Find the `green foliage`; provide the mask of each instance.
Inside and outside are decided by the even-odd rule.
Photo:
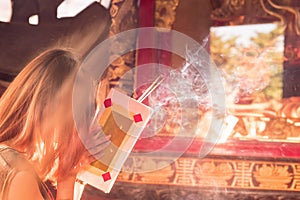
[[[229,75],[242,81],[248,79],[252,79],[253,85],[244,86],[250,88],[249,91],[253,93],[264,93],[264,99],[271,99],[269,98],[281,99],[282,95],[283,50],[283,39],[281,27],[279,27],[267,33],[263,32],[255,32],[255,36],[251,37],[247,43],[238,43],[237,41],[239,37],[235,36],[229,37],[226,35],[227,40],[224,37],[211,32],[211,44],[210,49],[212,58],[218,67],[222,69]],[[256,81],[261,81],[261,83],[256,83]],[[262,86],[265,88],[260,88]]]

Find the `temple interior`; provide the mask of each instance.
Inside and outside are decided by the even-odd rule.
[[[300,94],[300,1],[295,0],[111,0],[90,1],[80,7],[70,0],[26,0],[14,0],[7,19],[0,22],[0,93],[2,94],[14,78],[30,60],[43,50],[53,47],[65,47],[73,49],[84,58],[106,41],[113,42],[99,58],[105,58],[109,64],[99,79],[108,80],[108,87],[104,88],[106,95],[114,88],[125,94],[133,99],[138,99],[139,104],[133,103],[132,109],[140,109],[143,116],[147,115],[149,122],[139,115],[125,116],[121,108],[117,111],[113,111],[105,105],[104,118],[100,123],[119,147],[133,138],[133,148],[123,152],[126,158],[120,169],[112,169],[111,173],[116,179],[107,193],[88,183],[80,189],[78,199],[87,200],[99,199],[110,200],[239,200],[287,200],[300,199]],[[110,128],[121,124],[122,128],[110,133]],[[93,167],[109,169],[109,165],[97,164]],[[142,123],[144,127],[139,134],[138,123]],[[113,158],[106,156],[106,162],[113,162]],[[149,116],[149,106],[154,114]],[[106,97],[105,103],[109,103],[110,98]],[[8,9],[0,7],[2,13]],[[108,177],[103,174],[99,179]],[[147,96],[140,97],[147,92]]]

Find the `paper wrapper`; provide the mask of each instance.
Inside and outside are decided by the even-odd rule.
[[[82,171],[77,175],[77,179],[85,184],[88,184],[106,193],[109,193],[123,165],[133,148],[139,137],[149,120],[152,112],[151,108],[114,89],[111,89],[100,111],[100,118],[99,123],[103,130],[104,134],[111,136],[110,141],[110,145],[104,150],[104,154],[100,161],[96,161],[90,164],[88,168],[84,171]]]

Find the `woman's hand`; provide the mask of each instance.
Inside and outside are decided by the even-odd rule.
[[[89,135],[90,135],[85,144],[87,149],[84,153],[79,163],[74,169],[74,170],[69,172],[68,176],[67,176],[62,179],[61,180],[58,176],[57,187],[57,200],[63,200],[68,199],[72,200],[74,195],[74,186],[76,178],[78,172],[85,169],[90,163],[100,158],[103,154],[104,149],[109,145],[110,137],[108,137],[102,132],[101,127],[94,125],[91,128]]]

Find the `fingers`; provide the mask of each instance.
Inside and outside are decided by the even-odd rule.
[[[105,137],[102,137],[91,142],[87,149],[90,151],[94,151],[93,152],[97,151],[101,151],[107,147],[110,143],[110,137],[103,136]]]
[[[95,133],[91,135],[93,136],[89,138],[87,149],[91,155],[98,158],[102,156],[105,149],[106,148],[109,146],[110,142],[110,140],[111,136],[109,134],[108,136],[106,135],[102,132],[95,132]]]
[[[103,155],[104,155],[105,151],[105,149],[109,146],[110,142],[110,136],[105,136],[104,134],[101,136],[97,136],[98,139],[95,139],[90,142],[82,161],[81,164],[83,166],[87,165],[97,160],[100,160]]]
[[[99,128],[92,130],[90,134],[88,139],[89,143],[100,144],[105,142],[109,140],[110,140],[111,136],[109,135],[105,135],[102,130],[103,129]]]

